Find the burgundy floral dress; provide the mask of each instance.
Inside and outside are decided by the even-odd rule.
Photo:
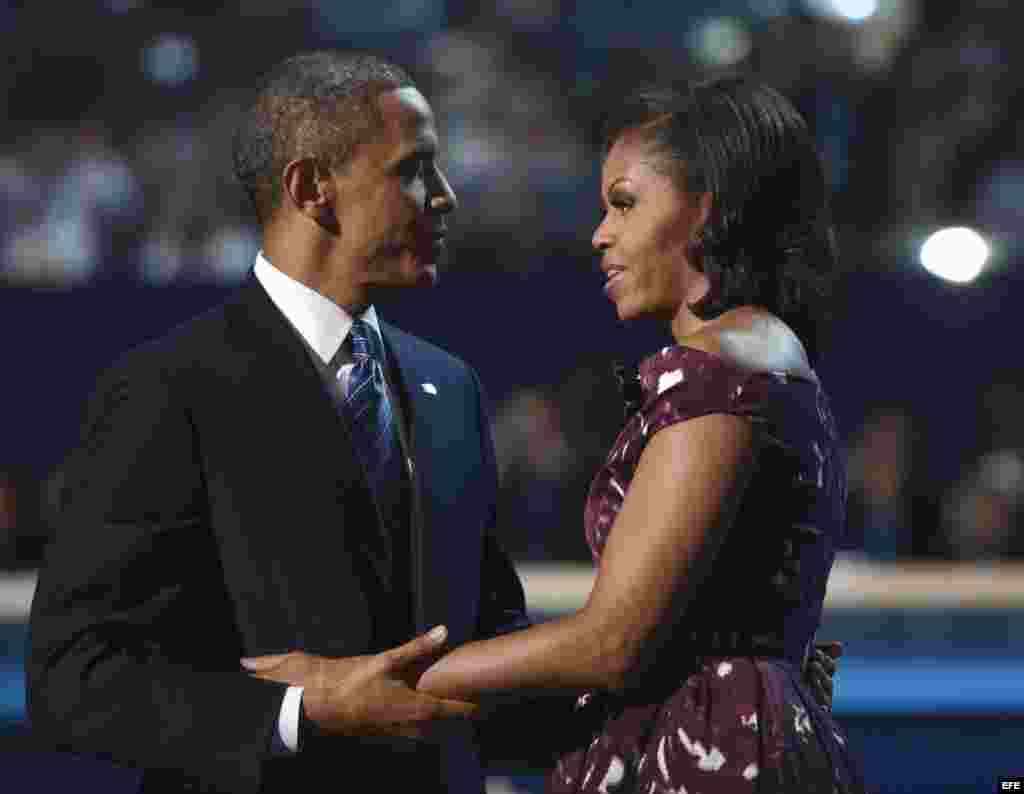
[[[820,619],[827,578],[844,524],[845,473],[826,396],[816,381],[736,368],[714,354],[673,345],[646,359],[640,366],[641,406],[628,420],[591,487],[585,510],[585,533],[594,558],[598,561],[647,440],[662,428],[702,415],[724,413],[745,417],[755,425],[759,461],[712,570],[658,652],[641,688],[619,695],[596,693],[580,698],[576,713],[584,728],[559,761],[548,780],[549,792],[615,792],[711,794],[718,792],[862,792],[862,777],[842,730],[828,711],[818,705],[800,677],[802,662]]]

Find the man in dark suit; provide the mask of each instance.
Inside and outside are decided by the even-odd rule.
[[[290,58],[272,72],[238,130],[235,169],[253,199],[263,231],[263,249],[249,280],[227,303],[126,356],[102,376],[90,402],[80,444],[66,462],[54,534],[32,607],[27,675],[29,715],[34,731],[50,743],[143,769],[143,791],[291,792],[358,785],[376,791],[482,791],[484,776],[464,718],[472,707],[415,693],[415,675],[440,652],[446,638],[423,633],[443,623],[449,645],[514,629],[526,623],[522,585],[493,538],[496,479],[488,419],[477,377],[464,362],[379,320],[373,305],[390,290],[430,286],[456,199],[436,161],[439,143],[431,108],[403,71],[378,58],[359,54],[313,53]],[[332,664],[296,687],[262,679],[243,667],[249,657],[299,650]]]

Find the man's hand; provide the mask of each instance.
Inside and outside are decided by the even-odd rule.
[[[834,683],[833,679],[836,671],[836,661],[841,657],[843,650],[841,643],[837,641],[815,643],[807,660],[804,672],[805,678],[818,702],[831,711],[834,691]]]
[[[241,659],[242,666],[256,677],[309,688],[323,688],[346,677],[352,670],[372,659],[372,655],[330,658],[300,651],[246,658]]]
[[[303,707],[307,716],[325,733],[353,736],[388,736],[422,739],[439,732],[447,720],[472,717],[478,707],[474,704],[452,700],[439,699],[415,690],[416,681],[426,667],[441,655],[446,635],[442,626],[403,645],[375,655],[339,658],[330,658],[299,652],[243,659],[241,664],[256,677],[304,687]]]

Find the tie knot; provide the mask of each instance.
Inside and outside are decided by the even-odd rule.
[[[356,319],[353,323],[350,332],[351,345],[353,357],[358,360],[364,360],[374,358],[374,353],[375,347],[372,340],[373,331],[364,320]]]

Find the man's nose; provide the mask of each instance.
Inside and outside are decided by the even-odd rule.
[[[439,169],[436,169],[435,178],[432,182],[431,187],[431,194],[429,200],[429,207],[433,212],[448,213],[456,209],[458,205],[457,199],[455,194],[443,172]]]

